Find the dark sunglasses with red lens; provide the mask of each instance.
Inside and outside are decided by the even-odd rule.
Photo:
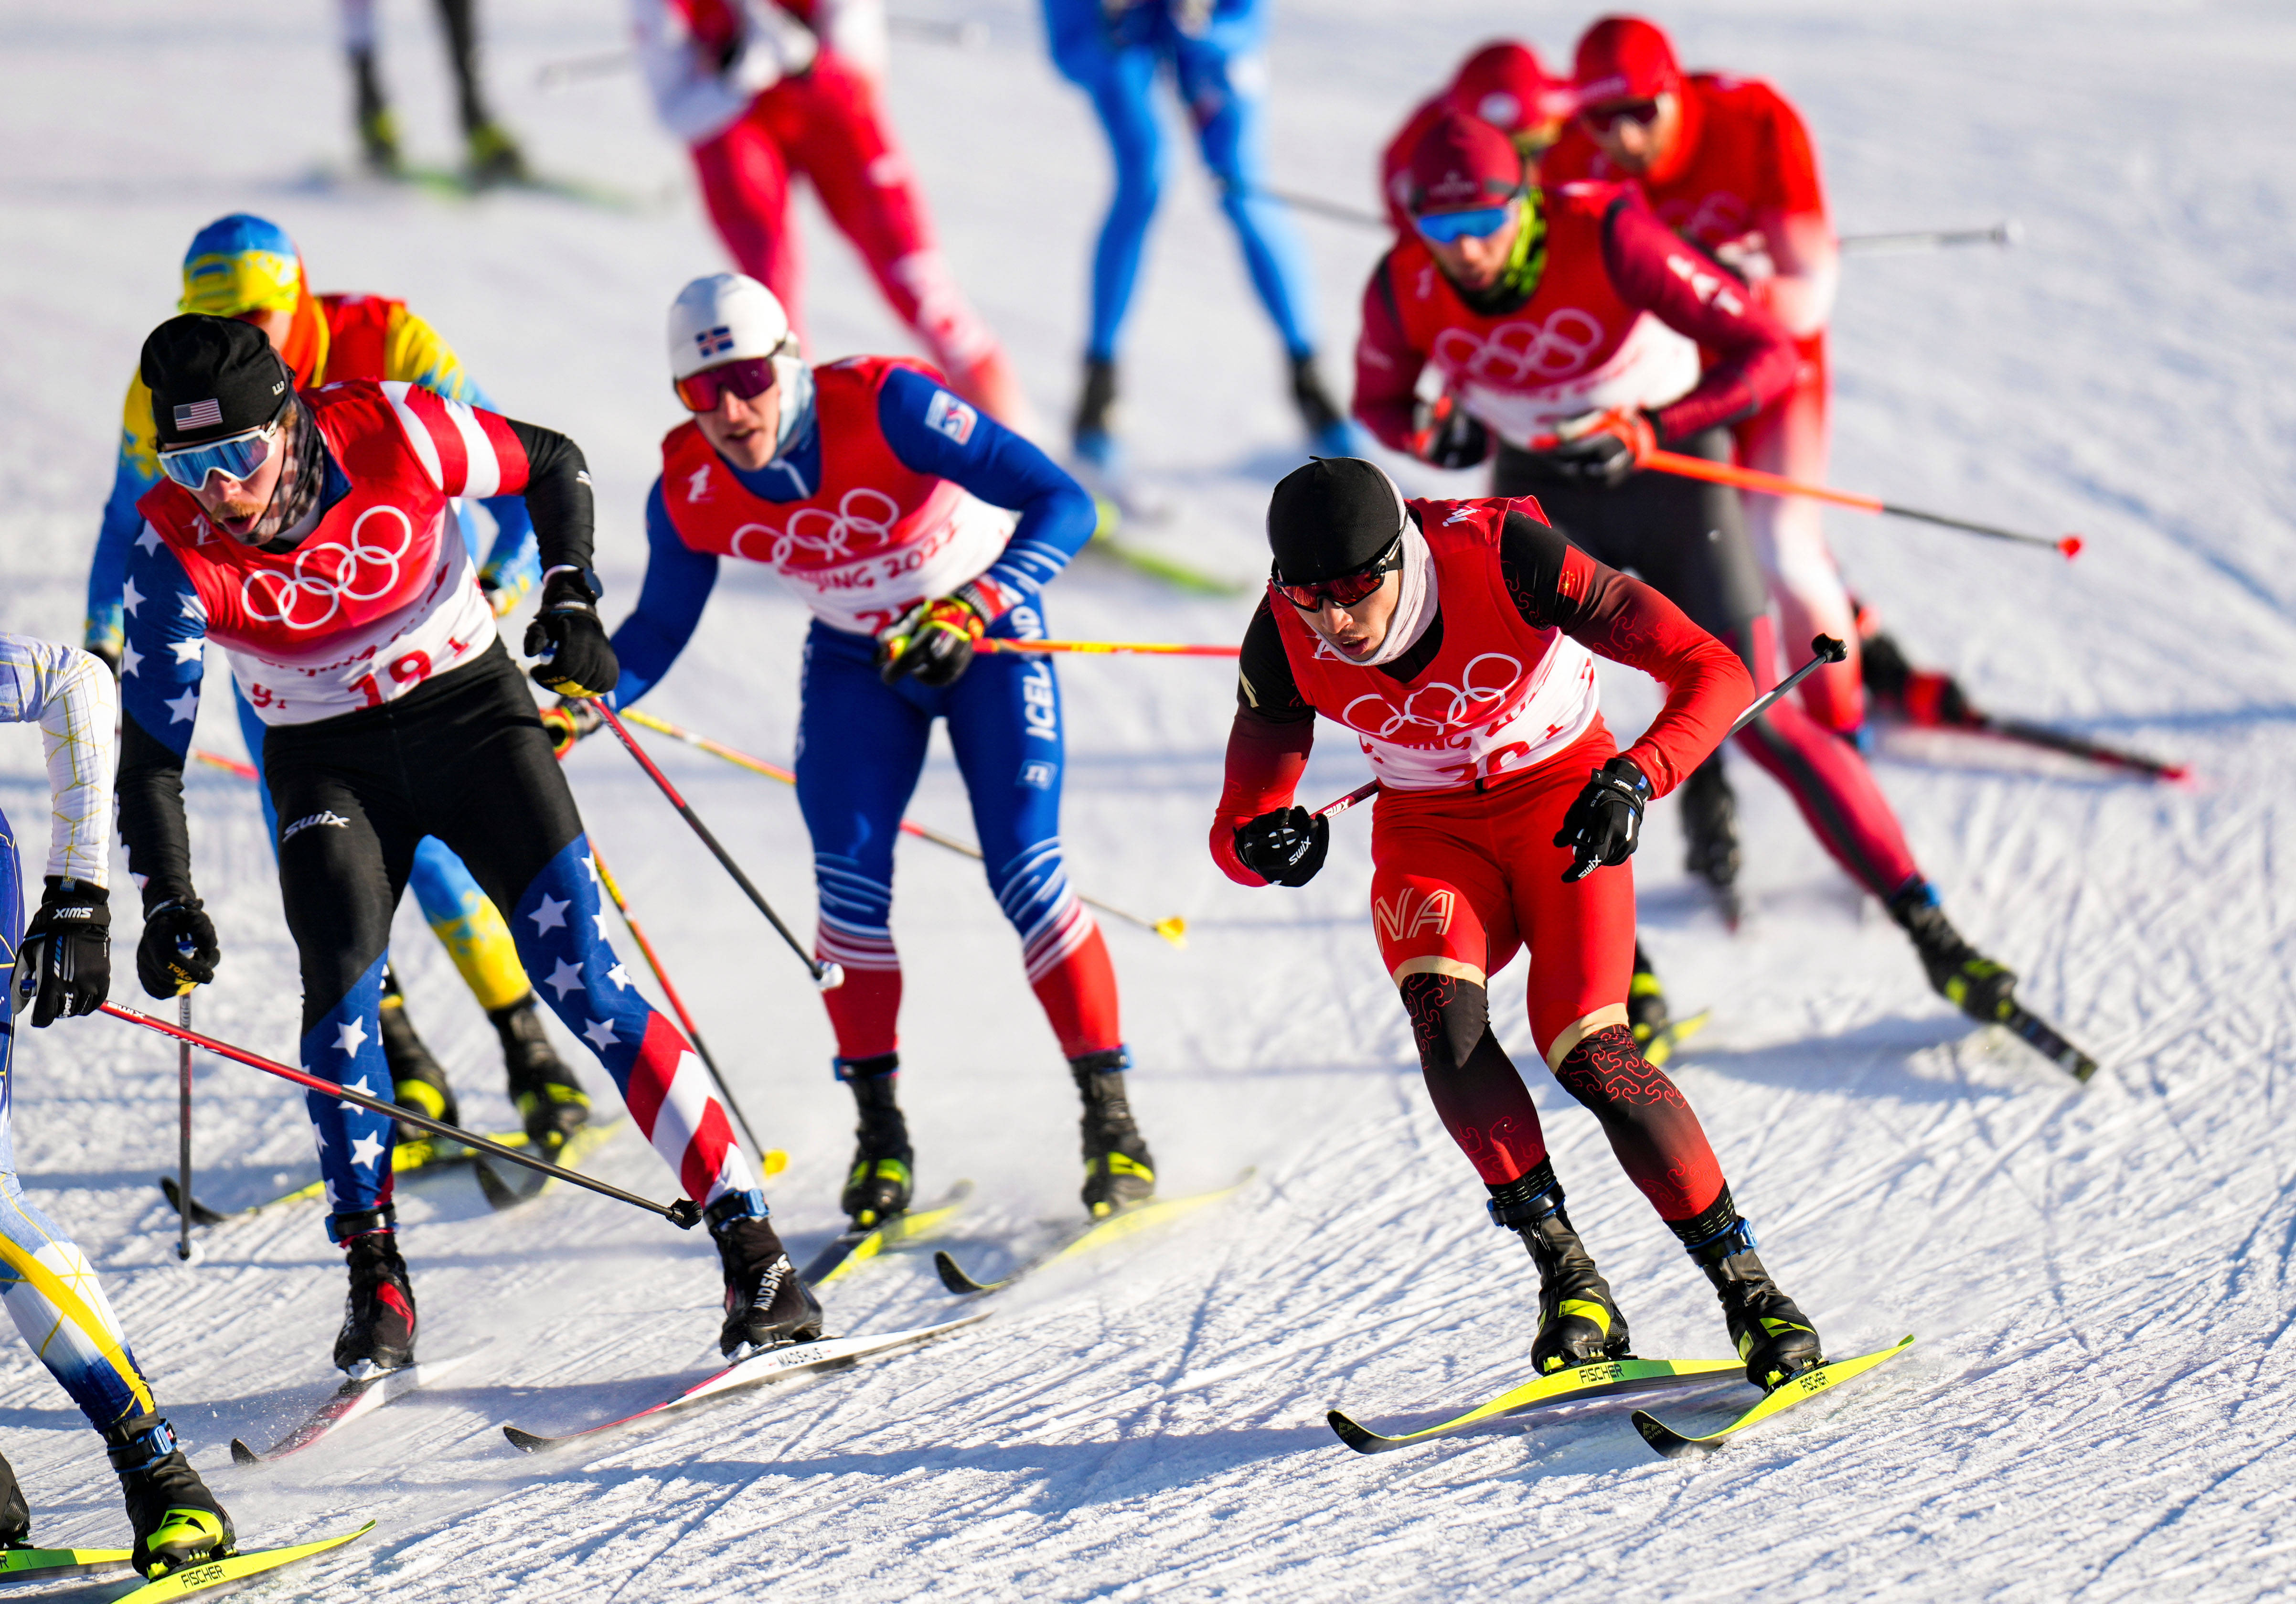
[[[1326,605],[1345,609],[1357,604],[1378,590],[1386,573],[1402,566],[1402,537],[1400,534],[1385,552],[1364,566],[1329,578],[1305,584],[1287,583],[1277,569],[1271,566],[1271,586],[1300,611],[1316,611]]]
[[[1579,116],[1596,132],[1608,133],[1621,120],[1629,120],[1647,128],[1656,120],[1660,111],[1660,102],[1653,99],[1609,104],[1580,110]]]
[[[755,357],[737,360],[708,368],[675,381],[676,393],[687,410],[697,413],[716,411],[721,394],[728,392],[742,399],[752,399],[770,390],[776,382],[771,357]]]

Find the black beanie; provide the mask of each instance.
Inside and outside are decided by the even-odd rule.
[[[144,344],[139,371],[152,393],[159,447],[163,450],[200,444],[266,425],[281,414],[292,387],[292,374],[259,328],[235,319],[188,314],[170,319],[155,329]]]
[[[1362,568],[1383,553],[1398,538],[1407,519],[1402,494],[1382,469],[1365,459],[1341,457],[1316,459],[1283,478],[1273,492],[1267,515],[1267,536],[1278,576],[1286,583],[1308,585]]]

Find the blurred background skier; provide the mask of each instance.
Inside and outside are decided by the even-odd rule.
[[[458,111],[465,145],[465,176],[473,187],[521,181],[529,176],[520,146],[488,110],[480,74],[475,0],[436,0],[455,82]],[[394,177],[404,170],[397,122],[380,74],[374,0],[340,0],[344,46],[353,79],[356,120],[363,157],[371,171]]]

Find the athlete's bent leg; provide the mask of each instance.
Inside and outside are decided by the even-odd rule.
[[[1178,88],[1195,127],[1201,153],[1219,187],[1221,207],[1236,233],[1255,291],[1294,360],[1311,355],[1316,347],[1312,282],[1308,256],[1283,205],[1266,194],[1264,182],[1262,81],[1265,78],[1264,60],[1255,48],[1237,56],[1217,45],[1181,38],[1175,50]]]
[[[718,135],[692,147],[691,152],[707,209],[726,248],[741,271],[764,282],[780,300],[802,341],[801,291],[803,264],[800,239],[788,215],[789,170],[784,152],[763,119],[760,107],[754,105],[748,113]]]
[[[1839,735],[1853,734],[1864,719],[1864,696],[1855,610],[1825,538],[1822,504],[1805,497],[1779,497],[1749,494],[1745,499],[1749,533],[1780,613],[1786,673],[1809,659],[1808,642],[1820,632],[1843,641],[1849,653],[1841,662],[1820,668],[1803,682],[1800,694],[1805,708],[1822,726]],[[1805,342],[1797,381],[1785,396],[1736,428],[1740,460],[1751,468],[1809,483],[1824,484],[1828,466],[1826,373],[1822,342]]]

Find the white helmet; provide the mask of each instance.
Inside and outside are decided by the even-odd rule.
[[[786,311],[769,288],[742,274],[722,273],[692,280],[677,295],[668,315],[668,348],[674,382],[706,368],[744,358],[793,355],[795,344]]]

